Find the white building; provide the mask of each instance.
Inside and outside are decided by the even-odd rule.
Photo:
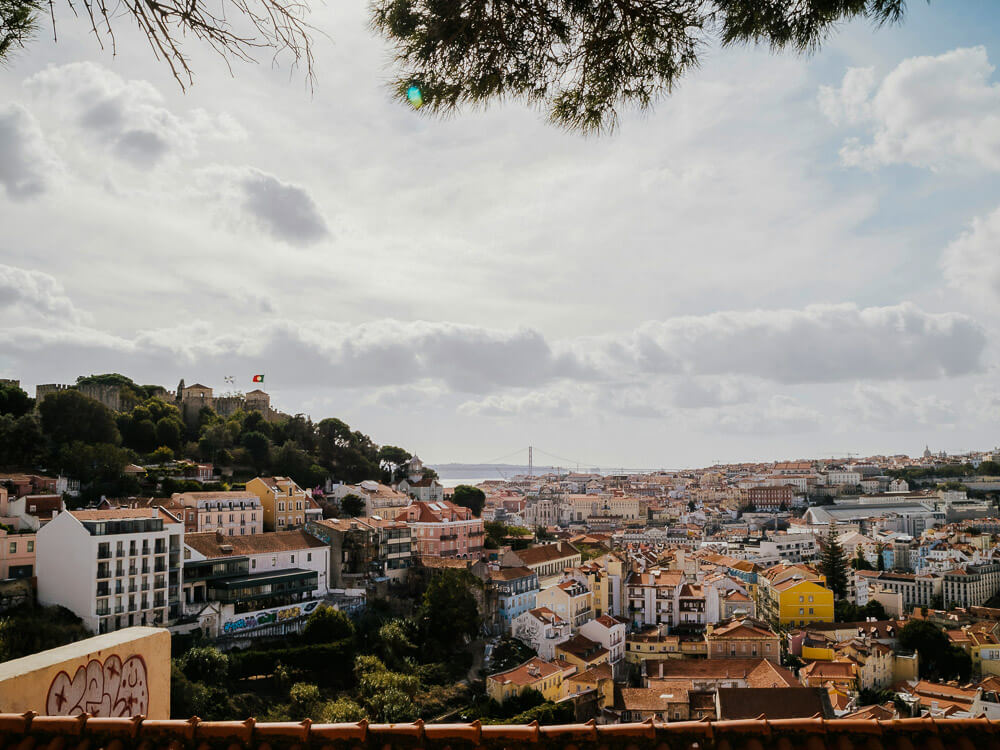
[[[162,508],[147,509],[85,510],[61,512],[37,532],[36,567],[39,601],[44,605],[63,605],[82,619],[86,627],[99,634],[135,625],[163,625],[179,616],[182,580],[181,555],[183,540],[183,522]]]
[[[620,670],[619,665],[624,663],[626,634],[627,626],[625,621],[608,615],[603,615],[580,626],[579,633],[593,641],[598,643],[609,652],[609,662],[617,674]]]
[[[555,647],[568,640],[572,634],[571,624],[547,608],[541,607],[526,611],[513,619],[512,626],[512,633],[514,637],[534,649],[540,658],[550,661],[555,658]]]

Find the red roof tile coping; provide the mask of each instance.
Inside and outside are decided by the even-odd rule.
[[[530,744],[569,748],[669,748],[676,750],[691,748],[724,750],[728,748],[808,750],[851,750],[855,748],[909,750],[970,750],[975,747],[997,747],[1000,724],[986,719],[938,719],[928,718],[889,720],[855,719],[828,720],[819,718],[772,720],[760,718],[723,721],[646,722],[639,724],[599,725],[592,723],[542,727],[533,722],[527,725],[425,724],[421,721],[404,724],[314,724],[308,719],[302,722],[258,723],[252,718],[245,721],[205,722],[198,720],[145,720],[141,718],[42,717],[30,712],[23,714],[0,714],[0,745],[6,748],[21,747],[80,749],[86,747],[131,749],[186,748],[322,748],[345,747],[378,750],[405,748],[509,747]]]

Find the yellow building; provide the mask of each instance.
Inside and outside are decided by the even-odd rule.
[[[638,633],[629,633],[626,637],[626,645],[625,658],[627,662],[640,664],[647,659],[680,658],[682,657],[679,635],[662,635],[657,627],[646,631]]]
[[[596,690],[598,697],[598,710],[612,706],[614,702],[614,684],[612,667],[608,664],[602,664],[593,668],[564,678],[564,686],[567,696],[573,696],[591,690]]]
[[[579,626],[594,618],[593,609],[593,595],[584,584],[576,580],[571,579],[543,589],[536,596],[536,606],[547,608],[571,624],[571,628],[575,632]]]
[[[825,578],[809,566],[802,564],[790,565],[782,563],[763,571],[759,576],[756,593],[758,616],[776,625],[803,625],[815,622],[834,622],[834,593],[824,586]]]
[[[577,669],[566,664],[558,664],[535,657],[519,666],[508,671],[488,676],[486,688],[489,697],[500,703],[529,689],[534,689],[543,695],[546,700],[557,701],[562,697],[564,678],[574,673]]]
[[[246,490],[260,497],[263,513],[264,531],[279,531],[288,530],[304,526],[311,503],[311,498],[292,479],[285,477],[257,477],[246,484]]]
[[[803,625],[813,622],[834,622],[834,593],[817,581],[790,579],[773,587],[772,591],[777,599],[778,625]]]
[[[573,665],[581,672],[585,671],[603,664],[609,663],[610,652],[600,644],[580,634],[576,634],[566,641],[556,645],[555,650],[556,657],[560,658]]]

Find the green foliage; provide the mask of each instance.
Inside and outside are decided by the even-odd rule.
[[[476,517],[480,516],[485,503],[486,496],[482,490],[476,487],[462,484],[455,487],[453,492],[452,501],[457,505],[464,507],[469,508]]]
[[[900,648],[918,652],[919,658],[920,677],[935,677],[945,680],[957,677],[964,681],[968,679],[972,669],[971,657],[961,648],[953,645],[944,630],[927,620],[912,620],[900,629],[898,636]]]
[[[122,471],[132,460],[133,456],[129,451],[107,443],[88,444],[80,441],[75,441],[60,448],[56,457],[56,463],[63,472],[86,483],[97,481],[113,481],[122,479]]]
[[[303,630],[303,640],[307,643],[332,643],[354,638],[355,634],[354,626],[349,617],[342,611],[328,605],[322,605],[309,614]]]
[[[242,433],[239,444],[247,450],[250,458],[254,465],[255,470],[259,473],[268,465],[270,454],[270,441],[264,433],[254,430]]]
[[[621,107],[649,108],[662,95],[671,91],[685,73],[699,65],[699,52],[717,38],[724,44],[763,43],[775,49],[813,50],[840,24],[860,17],[880,24],[900,19],[905,0],[807,0],[791,3],[780,0],[711,0],[703,3],[662,0],[624,3],[614,0],[550,3],[441,2],[437,0],[375,0],[373,24],[394,46],[401,73],[392,84],[398,98],[405,102],[408,87],[419,85],[425,112],[449,113],[463,106],[480,106],[513,98],[545,109],[551,122],[573,130],[592,133],[614,129]]]
[[[195,681],[217,686],[224,684],[228,678],[229,670],[229,657],[214,647],[210,646],[193,647],[176,661],[178,666],[188,679]]]
[[[26,414],[17,418],[12,415],[0,415],[0,467],[28,467],[37,463],[44,455],[46,444],[39,420],[34,414]]]
[[[874,570],[874,566],[869,563],[863,552],[862,548],[859,544],[856,555],[851,561],[851,567],[855,570],[865,570],[869,571]]]
[[[391,723],[391,722],[412,721],[418,715],[414,698],[421,686],[419,678],[414,675],[390,671],[381,660],[372,656],[360,656],[356,659],[354,672],[358,683],[358,694],[371,718],[375,721]]]
[[[300,682],[293,685],[289,692],[290,703],[289,712],[292,719],[301,720],[308,718],[314,719],[318,717],[324,704],[324,700],[317,686],[313,684]]]
[[[469,588],[473,584],[467,572],[454,569],[444,569],[433,576],[425,592],[417,614],[423,641],[431,656],[450,652],[466,637],[475,637],[480,623],[476,601]]]
[[[85,627],[81,619],[62,606],[40,607],[26,604],[10,609],[0,617],[0,662],[27,656],[90,637],[92,633]]]
[[[868,602],[865,606],[861,607],[846,600],[837,600],[835,603],[835,611],[834,618],[836,622],[860,622],[865,620],[870,617],[874,617],[878,620],[886,620],[890,618],[880,602],[873,600]]]
[[[275,675],[279,668],[309,676],[314,681],[321,685],[336,687],[346,687],[352,679],[351,673],[344,671],[344,665],[352,663],[355,657],[355,645],[352,638],[336,642],[293,646],[263,650],[234,651],[229,656],[230,661],[229,672],[232,679],[245,679],[250,677]]]
[[[72,389],[51,393],[42,400],[38,407],[43,431],[52,442],[58,446],[77,441],[89,444],[106,444],[117,445],[122,441],[112,413],[98,401]]]
[[[393,668],[400,668],[405,666],[408,660],[416,655],[417,647],[414,642],[413,626],[407,621],[397,619],[386,623],[379,629],[378,636],[380,647],[380,652],[385,662]]]
[[[22,48],[33,35],[37,29],[40,4],[37,0],[0,0],[0,61],[7,57],[13,49]]]
[[[492,652],[488,673],[493,674],[511,669],[525,662],[534,656],[535,652],[531,648],[515,638],[504,638],[497,643]]]
[[[367,714],[359,704],[349,698],[341,697],[335,701],[329,702],[324,709],[322,718],[323,722],[338,723],[357,722],[368,718]]]
[[[877,704],[884,704],[894,700],[896,694],[889,690],[882,690],[880,691],[866,688],[859,691],[858,704],[859,707],[869,706]]]
[[[9,415],[15,418],[20,417],[30,412],[34,406],[34,400],[23,390],[19,387],[12,385],[4,385],[0,384],[0,415]],[[0,45],[2,45],[2,39],[0,39]],[[0,8],[2,8],[2,3],[0,3]]]
[[[340,499],[340,507],[342,515],[349,518],[353,518],[365,515],[366,505],[363,498],[353,493],[349,493]]]
[[[174,452],[168,447],[164,445],[160,445],[149,457],[151,462],[154,463],[163,464],[172,461],[174,457]]]
[[[383,472],[383,481],[390,484],[402,478],[405,471],[404,466],[413,457],[410,453],[404,449],[396,446],[383,446],[378,450],[377,459]]]
[[[832,522],[831,523],[824,541],[820,566],[820,571],[826,578],[826,587],[833,591],[835,600],[843,599],[847,593],[847,567],[842,548],[839,542],[837,533]]]

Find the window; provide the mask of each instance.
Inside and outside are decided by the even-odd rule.
[[[803,608],[799,608],[799,614],[802,615],[804,614],[804,610]]]
[[[278,504],[278,510],[283,512],[285,508],[284,505],[285,505],[283,501],[280,501]]]
[[[10,542],[9,547],[9,551],[11,554],[15,554],[17,546],[16,542]]]
[[[275,567],[276,565],[277,560],[276,556],[272,556],[271,561],[272,567]]]
[[[312,561],[312,553],[310,552],[311,553],[307,553],[307,561],[310,562]]]
[[[814,599],[813,595],[809,595],[808,597],[808,601],[809,603],[813,603]]]
[[[27,552],[31,553],[32,552],[34,551],[34,541],[29,540],[27,543]]]
[[[290,555],[290,562],[293,563],[295,562],[295,557],[294,553]]]
[[[254,569],[256,568],[256,559],[252,559],[251,562],[251,568]]]
[[[809,608],[809,613],[810,615],[814,614],[814,610],[813,608]]]
[[[799,601],[800,603],[804,602],[804,596],[800,595],[799,597]]]

